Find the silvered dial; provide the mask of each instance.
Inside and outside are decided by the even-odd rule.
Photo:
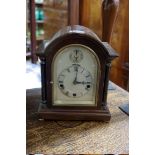
[[[59,74],[58,79],[58,86],[62,93],[69,97],[73,97],[73,98],[77,97],[81,97],[85,95],[91,89],[92,85],[92,77],[91,73],[84,68],[78,64],[73,64],[73,65],[65,69]]]

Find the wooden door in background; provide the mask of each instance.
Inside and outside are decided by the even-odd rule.
[[[111,40],[111,44],[119,53],[119,58],[114,61],[111,71],[110,79],[119,85],[127,90],[129,90],[128,85],[129,79],[128,75],[129,77],[129,0],[120,0],[120,4],[119,8],[118,15],[114,28],[114,29]]]
[[[127,90],[128,90],[128,72],[129,52],[129,0],[120,0],[118,13],[116,21],[114,25],[113,31],[110,44],[119,54],[119,58],[113,61],[110,76],[110,80],[114,82],[123,88]],[[101,12],[102,0],[80,0],[80,24],[85,26],[91,29],[102,39],[102,19]]]

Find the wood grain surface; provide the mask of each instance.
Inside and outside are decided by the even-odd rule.
[[[112,15],[109,11],[115,12],[118,9],[113,9],[116,7],[110,6],[111,8],[107,9],[107,13],[105,10],[102,15],[102,11],[103,2],[105,2],[105,0],[80,0],[80,25],[86,26],[87,27],[94,31],[101,39],[104,35],[104,33],[102,37],[102,32],[108,31],[110,31],[105,33],[111,33],[111,27],[113,30],[113,34],[112,32],[110,44],[115,50],[119,52],[119,58],[114,60],[114,62],[112,66],[112,70],[110,76],[110,80],[112,81],[123,88],[127,90],[128,72],[129,71],[124,70],[124,64],[128,62],[129,62],[129,0],[119,0],[119,4],[117,17],[114,25],[112,26],[110,21],[112,20],[108,20],[110,23],[107,23],[105,17],[103,21],[102,16],[105,16],[105,12],[107,15],[106,19],[107,18],[112,17],[113,19],[113,12]],[[109,0],[109,4],[112,1],[117,1],[115,0]],[[108,34],[106,34],[105,39],[106,37],[109,41],[109,38],[107,38]]]
[[[97,122],[89,121],[50,121],[38,120],[37,113],[38,106],[41,100],[41,89],[35,89],[27,90],[26,95],[27,93],[27,131],[26,135],[27,143],[27,153],[31,154],[35,153],[54,154],[91,154],[95,153],[100,154],[105,154],[109,153],[116,154],[128,154],[129,152],[128,128],[129,122],[128,116],[121,111],[117,106],[124,104],[128,102],[128,93],[116,85],[112,83],[112,88],[108,92],[108,96],[109,108],[111,112],[112,116],[110,123]]]

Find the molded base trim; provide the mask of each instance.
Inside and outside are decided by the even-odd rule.
[[[102,110],[75,110],[74,108],[74,110],[54,109],[50,109],[44,106],[40,105],[38,112],[39,118],[50,120],[59,120],[63,121],[68,120],[79,120],[96,121],[102,121],[109,122],[111,117],[111,115],[108,108],[106,110],[100,109]]]

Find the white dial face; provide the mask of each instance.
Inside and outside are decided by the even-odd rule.
[[[58,86],[60,89],[66,96],[71,97],[81,97],[85,95],[91,88],[93,83],[91,73],[84,68],[82,67],[78,64],[72,64],[74,65],[70,66],[62,71],[59,75],[58,78]]]
[[[97,101],[97,94],[98,84],[97,86],[99,75],[99,69],[100,67],[98,59],[94,52],[89,48],[86,46],[81,45],[77,44],[71,44],[59,50],[58,54],[54,57],[54,60],[52,64],[52,80],[51,78],[53,97],[53,105],[73,106],[73,105],[77,106],[78,105],[83,106],[81,105],[88,106],[95,106]]]

